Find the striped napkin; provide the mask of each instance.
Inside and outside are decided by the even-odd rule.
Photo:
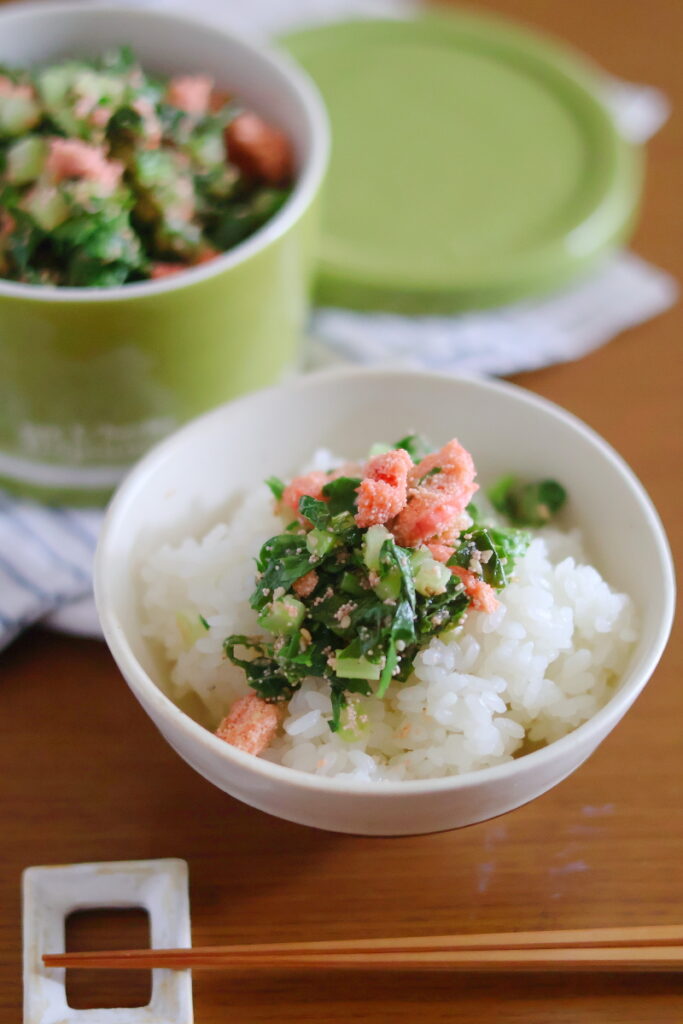
[[[14,499],[0,492],[0,648],[5,646],[26,627],[59,609],[65,610],[54,624],[59,628],[84,634],[99,635],[99,630],[92,600],[92,564],[102,513],[100,509],[82,510],[43,506],[35,502]]]
[[[623,252],[611,256],[593,275],[553,295],[499,309],[447,317],[410,317],[319,308],[312,317],[309,367],[313,368],[338,363],[405,365],[444,372],[461,371],[494,375],[507,375],[575,359],[611,340],[618,332],[641,323],[670,307],[677,299],[677,285],[669,275],[631,253]],[[83,635],[100,635],[91,593],[92,560],[103,511],[54,508],[0,494],[0,650],[30,624],[40,621],[58,629]],[[300,25],[366,14],[373,16],[410,17],[419,7],[410,0],[261,0],[260,4],[245,5],[241,0],[195,0],[190,7],[195,15],[259,35],[282,32]],[[668,100],[656,89],[622,82],[605,74],[601,96],[625,138],[642,144],[658,130],[668,117]],[[189,7],[189,0],[138,0],[139,5],[181,9]]]

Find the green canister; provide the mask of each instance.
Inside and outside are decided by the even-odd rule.
[[[326,113],[315,88],[291,59],[180,15],[145,10],[52,3],[14,7],[0,13],[0,65],[32,66],[79,56],[95,57],[114,44],[131,43],[143,67],[164,75],[202,71],[239,96],[247,106],[280,127],[293,143],[297,166],[295,187],[282,209],[255,234],[210,262],[166,278],[108,288],[62,288],[0,281],[0,485],[47,500],[89,504],[105,501],[125,472],[150,446],[190,418],[236,395],[274,383],[297,368],[314,267],[319,195],[327,164],[329,143]]]

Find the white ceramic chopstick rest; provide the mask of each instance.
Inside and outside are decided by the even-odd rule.
[[[179,859],[90,863],[27,868],[23,874],[23,948],[24,1024],[193,1024],[191,971],[153,970],[151,1001],[145,1007],[79,1010],[67,1004],[64,968],[45,968],[41,956],[48,952],[63,952],[65,947],[65,919],[74,911],[99,908],[142,908],[149,914],[151,948],[190,947],[191,941],[187,862]]]

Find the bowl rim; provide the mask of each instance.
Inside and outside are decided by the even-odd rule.
[[[559,405],[513,383],[465,374],[449,374],[390,367],[336,367],[299,377],[282,385],[260,390],[224,404],[197,417],[150,450],[125,478],[108,507],[95,555],[94,572],[95,600],[104,636],[124,679],[149,714],[148,705],[154,708],[153,720],[177,726],[191,741],[230,764],[255,774],[266,782],[284,783],[309,792],[361,795],[373,799],[463,790],[512,778],[551,763],[580,743],[590,752],[619,721],[648,682],[666,646],[674,618],[676,587],[671,550],[661,520],[646,490],[626,462],[596,431]],[[643,653],[638,673],[628,672],[618,690],[592,717],[561,738],[509,762],[460,774],[433,779],[381,780],[342,779],[311,774],[253,756],[227,744],[189,716],[164,693],[136,659],[108,593],[107,577],[110,537],[148,473],[171,456],[178,440],[201,434],[206,422],[221,417],[227,408],[242,405],[257,397],[284,390],[295,392],[315,386],[318,380],[332,378],[339,382],[376,377],[396,376],[442,383],[449,380],[469,385],[489,394],[504,394],[555,419],[590,442],[623,478],[648,522],[665,582],[661,613],[649,649]]]
[[[58,17],[73,15],[95,21],[107,15],[119,14],[140,20],[162,21],[176,26],[179,31],[210,30],[213,34],[235,43],[252,57],[266,61],[282,75],[305,117],[310,150],[296,179],[291,193],[279,211],[252,235],[208,262],[194,267],[189,267],[170,277],[101,288],[41,285],[16,282],[0,277],[0,297],[42,302],[77,303],[96,303],[151,298],[205,282],[247,261],[283,236],[306,212],[319,190],[329,162],[331,139],[328,115],[319,91],[305,71],[286,53],[266,42],[256,41],[244,34],[213,23],[208,19],[179,12],[121,4],[101,4],[87,6],[77,0],[58,2],[51,0],[35,0],[27,3],[12,3],[0,9],[0,30],[11,19],[17,20],[18,29],[27,29],[35,18],[49,14]],[[131,26],[131,38],[135,37],[135,28]]]

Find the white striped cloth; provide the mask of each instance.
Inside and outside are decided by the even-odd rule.
[[[16,499],[0,492],[0,648],[5,646],[26,627],[58,610],[84,601],[78,620],[73,623],[74,631],[96,634],[92,611],[92,564],[102,513],[99,509],[79,510],[41,505],[35,502]],[[70,617],[68,613],[63,625],[68,629]]]
[[[447,372],[459,371],[503,376],[577,358],[612,339],[619,332],[657,315],[676,302],[677,286],[670,276],[628,252],[616,253],[591,276],[551,296],[499,309],[447,317],[405,317],[330,309],[317,310],[313,318],[311,367],[346,362],[398,364]],[[41,621],[67,632],[98,636],[99,628],[91,594],[92,562],[102,511],[54,508],[0,494],[0,650],[30,624]],[[244,5],[241,0],[161,0],[137,0],[141,4],[193,9],[193,14],[259,34],[283,32],[295,26],[359,15],[409,17],[420,7],[411,0],[261,0],[260,4]],[[669,110],[666,98],[657,90],[604,76],[602,98],[624,136],[633,142],[644,143],[665,121]]]

